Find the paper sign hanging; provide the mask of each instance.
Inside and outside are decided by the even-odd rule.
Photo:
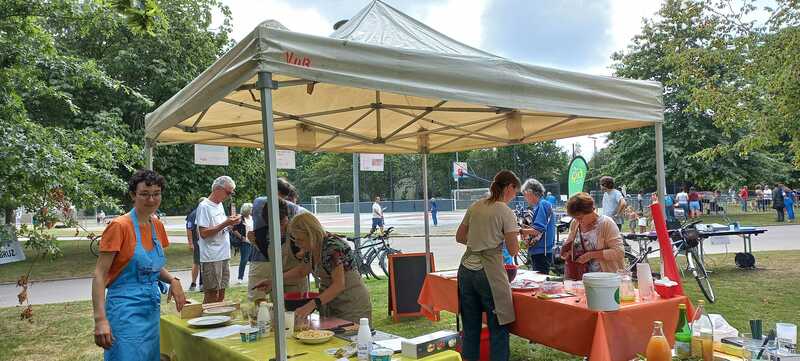
[[[16,233],[12,225],[7,225],[4,229],[0,229],[0,264],[12,263],[25,260],[25,255],[20,243],[16,237]]]
[[[277,169],[295,169],[296,165],[295,152],[291,150],[277,150],[276,153]]]
[[[228,146],[219,146],[199,144],[195,144],[195,164],[202,165],[208,165],[227,166],[229,163],[228,150]]]
[[[361,153],[359,159],[360,157],[360,171],[384,171],[384,154],[373,154]]]
[[[577,156],[571,161],[568,172],[568,193],[570,197],[575,194],[583,191],[584,184],[588,169],[588,166],[584,158],[580,156]]]

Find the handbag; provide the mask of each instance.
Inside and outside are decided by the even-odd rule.
[[[570,256],[565,261],[565,278],[573,280],[582,280],[583,274],[588,273],[589,271],[589,263],[580,263],[576,261],[582,254],[586,252],[586,246],[578,225],[577,230],[577,235],[580,239],[581,244],[584,251],[581,255],[575,255],[575,247],[571,245],[571,249]],[[572,243],[574,246],[574,239]]]

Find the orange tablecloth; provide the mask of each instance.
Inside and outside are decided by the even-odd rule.
[[[554,300],[542,300],[535,297],[530,293],[514,292],[513,299],[516,312],[516,321],[511,326],[511,333],[543,345],[576,355],[587,356],[593,361],[606,361],[629,360],[644,352],[652,331],[653,321],[658,320],[664,322],[664,330],[671,343],[675,342],[673,333],[678,319],[678,304],[688,302],[687,297],[681,296],[670,299],[657,299],[652,301],[623,305],[619,311],[609,312],[590,311],[587,307],[585,299],[572,297]],[[431,320],[436,320],[437,311],[458,312],[457,280],[429,274],[425,280],[418,301],[424,314]]]

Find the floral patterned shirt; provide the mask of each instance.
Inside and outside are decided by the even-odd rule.
[[[345,272],[352,270],[355,266],[354,252],[345,239],[344,239],[339,236],[328,233],[323,241],[321,256],[321,267],[330,275],[332,275],[334,269],[340,265],[342,265]],[[311,262],[310,255],[307,253],[303,262],[309,263]]]

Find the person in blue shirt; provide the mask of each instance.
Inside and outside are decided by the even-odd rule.
[[[523,185],[521,189],[524,196],[533,215],[532,227],[521,229],[522,238],[528,245],[528,252],[531,262],[531,269],[543,274],[549,274],[550,268],[553,261],[553,250],[555,241],[556,231],[555,218],[552,204],[543,199],[545,190],[541,182],[535,179],[528,179]]]
[[[666,214],[667,221],[675,221],[674,201],[671,195],[667,194],[665,194],[664,199],[664,206]]]
[[[547,197],[544,199],[553,206],[556,206],[557,199],[551,192],[547,192]]]

